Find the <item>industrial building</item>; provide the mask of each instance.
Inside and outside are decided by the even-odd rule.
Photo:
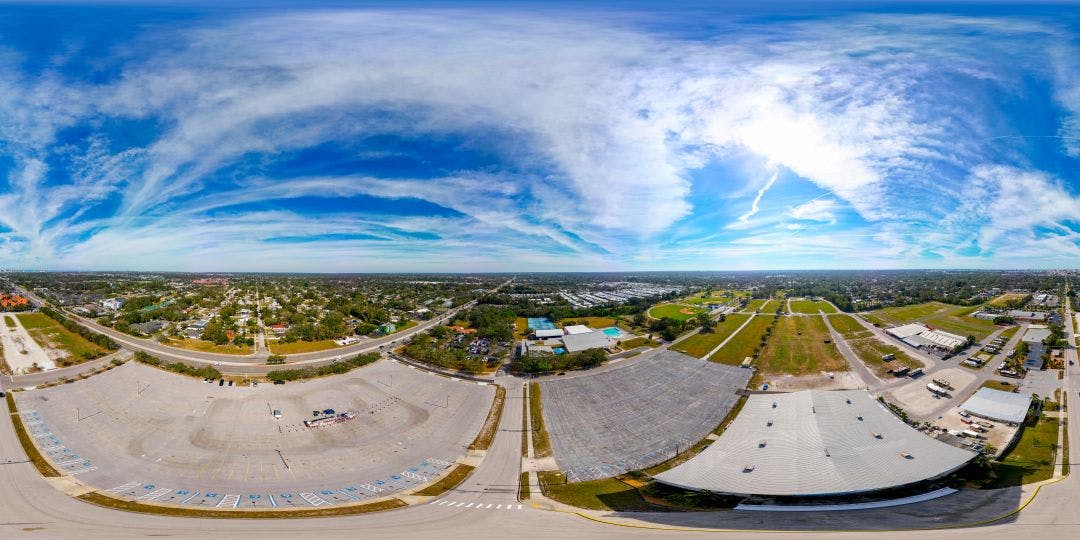
[[[746,496],[805,497],[863,494],[923,483],[939,478],[959,469],[977,455],[973,452],[932,439],[902,421],[865,390],[828,391],[807,390],[784,394],[757,394],[749,396],[741,412],[722,435],[699,455],[680,465],[655,477],[661,483],[685,489]]]

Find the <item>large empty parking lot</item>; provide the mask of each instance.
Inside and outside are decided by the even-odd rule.
[[[239,387],[220,386],[131,363],[83,381],[15,394],[21,412],[40,449],[62,469],[96,487],[132,497],[167,503],[223,507],[317,506],[375,498],[414,487],[436,477],[460,457],[479,430],[491,404],[495,388],[436,376],[384,360],[346,375],[279,386]],[[307,428],[302,422],[327,409],[355,414],[356,418],[318,428]]]
[[[736,391],[745,387],[751,374],[750,370],[700,360],[672,351],[661,351],[650,358],[638,360],[618,369],[561,380],[550,380],[542,383],[543,414],[552,438],[556,461],[571,482],[614,476],[627,471],[650,466],[673,456],[677,448],[683,450],[703,438],[723,420],[737,401]]]

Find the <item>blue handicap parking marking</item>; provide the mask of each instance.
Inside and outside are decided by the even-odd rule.
[[[155,488],[155,486],[151,484],[149,484],[142,487],[147,490],[151,490]]]
[[[280,494],[280,496],[281,498],[286,499],[292,498],[292,494],[290,493],[284,493]]]
[[[323,495],[330,495],[334,492],[330,490],[324,490],[320,492]]]
[[[213,492],[208,492],[207,494],[206,492],[206,497],[213,498],[215,498],[219,495]]]
[[[355,487],[349,486],[351,487],[345,487],[346,491],[351,491],[349,492],[356,491],[357,491],[357,488]]]
[[[386,483],[382,480],[380,480],[375,482],[376,485],[382,485]]]
[[[248,497],[253,500],[260,499],[261,497],[261,495],[255,494],[249,494]]]
[[[392,478],[390,479],[396,480],[400,480],[401,478],[400,476],[394,475],[390,477]]]
[[[189,491],[185,490],[179,490],[175,493],[178,495],[188,495],[189,493]]]

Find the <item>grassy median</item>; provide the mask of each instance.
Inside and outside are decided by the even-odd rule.
[[[532,437],[534,457],[547,457],[553,454],[548,432],[543,419],[542,408],[542,397],[539,383],[530,383],[529,392],[529,407],[532,424]]]
[[[335,506],[297,510],[225,510],[178,507],[148,504],[116,498],[95,492],[77,496],[83,501],[107,508],[131,512],[182,517],[205,518],[238,518],[263,519],[342,516],[384,511],[407,506],[405,502],[395,498],[358,505]]]
[[[9,392],[6,397],[9,409],[11,413],[10,417],[14,427],[17,436],[28,458],[43,476],[48,477],[58,477],[62,475],[55,469],[41,453],[31,439],[21,420],[21,415],[19,414],[12,394]]]
[[[497,432],[504,406],[506,397],[506,391],[504,387],[497,385],[493,402],[483,426],[474,440],[469,446],[469,450],[486,450],[490,447]]]
[[[423,489],[413,493],[413,495],[422,496],[439,496],[461,484],[471,473],[476,468],[469,465],[460,464],[448,474],[437,482]]]

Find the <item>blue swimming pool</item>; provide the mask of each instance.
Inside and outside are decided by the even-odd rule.
[[[628,334],[618,328],[614,327],[610,327],[600,330],[605,334],[612,337],[616,338],[620,338]]]
[[[559,347],[555,347],[554,349],[553,347],[553,352],[557,355],[561,355],[566,353],[567,352],[565,348]]]

